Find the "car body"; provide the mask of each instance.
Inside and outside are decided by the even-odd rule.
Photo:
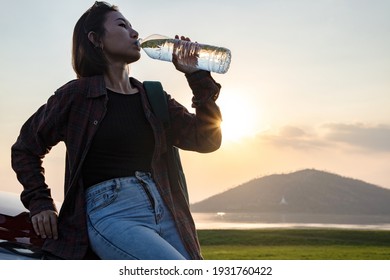
[[[43,240],[36,235],[34,231],[30,220],[29,213],[22,204],[20,200],[19,195],[12,193],[0,191],[0,260],[13,260],[22,259],[26,260],[31,259],[39,259],[43,256],[40,250],[43,243]]]

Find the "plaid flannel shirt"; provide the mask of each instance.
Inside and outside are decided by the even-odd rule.
[[[94,76],[71,81],[60,88],[48,99],[47,103],[39,108],[26,122],[22,127],[18,139],[12,147],[12,166],[16,173],[18,179],[24,188],[20,198],[32,216],[44,210],[56,210],[50,193],[50,189],[45,182],[44,171],[42,164],[43,159],[53,146],[62,141],[67,145],[64,187],[65,195],[58,219],[59,238],[55,240],[46,238],[43,249],[63,259],[82,259],[86,258],[89,247],[84,204],[84,190],[81,172],[83,163],[91,143],[100,123],[105,115],[108,98],[103,76]],[[168,104],[171,118],[172,137],[175,145],[182,149],[205,153],[215,151],[221,145],[221,132],[220,128],[221,116],[219,109],[215,102],[220,90],[220,85],[214,81],[209,72],[199,71],[186,76],[194,96],[192,100],[196,113],[192,114],[170,96]],[[155,138],[155,147],[152,163],[152,174],[158,188],[165,202],[172,213],[183,241],[192,258],[197,260],[202,258],[196,232],[195,226],[183,193],[172,191],[169,181],[166,162],[163,155],[166,150],[166,138],[163,124],[153,115],[141,82],[130,77],[132,83],[139,89],[145,114],[152,127]]]

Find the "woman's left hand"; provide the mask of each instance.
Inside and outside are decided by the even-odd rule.
[[[177,48],[178,47],[175,43],[173,54],[172,61],[178,71],[182,72],[186,74],[190,74],[195,72],[199,70],[194,66],[194,67],[186,65],[182,65],[178,63],[180,56],[180,48],[178,51]],[[195,51],[192,56],[186,58],[186,59],[187,64],[190,64],[197,65],[198,56],[197,58],[196,53]],[[175,39],[179,39],[181,40],[190,42],[191,41],[188,37],[182,36],[179,38],[178,34],[177,36],[176,34]]]

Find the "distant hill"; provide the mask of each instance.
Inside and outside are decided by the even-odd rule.
[[[306,169],[288,174],[271,175],[253,180],[222,193],[211,197],[195,204],[191,205],[192,212],[238,212],[275,213],[327,215],[368,215],[385,216],[390,217],[390,190],[358,180],[344,177],[327,172],[310,169]]]

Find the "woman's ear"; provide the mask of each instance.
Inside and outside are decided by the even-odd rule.
[[[99,39],[97,34],[94,31],[90,31],[88,34],[88,38],[91,43],[96,47],[94,48],[99,48],[101,47],[101,43]]]

